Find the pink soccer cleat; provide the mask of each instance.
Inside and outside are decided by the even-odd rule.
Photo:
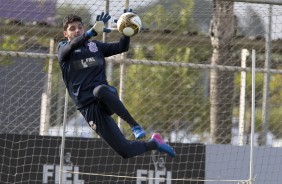
[[[159,151],[162,152],[164,152],[168,154],[169,156],[174,157],[176,156],[176,154],[174,150],[167,144],[166,144],[162,138],[162,136],[158,133],[154,133],[151,138],[150,141],[150,142],[152,141],[156,143]]]

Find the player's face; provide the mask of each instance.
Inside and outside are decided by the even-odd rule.
[[[73,40],[74,38],[79,36],[83,34],[84,34],[84,28],[81,22],[71,22],[73,23],[69,23],[66,31],[64,31],[64,35],[67,39],[68,38],[69,41]]]

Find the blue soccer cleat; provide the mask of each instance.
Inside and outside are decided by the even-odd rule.
[[[167,153],[169,156],[174,157],[176,156],[176,154],[174,150],[167,144],[166,144],[162,138],[162,137],[159,133],[155,133],[152,135],[152,139],[151,137],[150,142],[152,141],[156,143],[158,148],[158,151]]]
[[[134,126],[132,129],[133,133],[135,137],[135,139],[140,139],[145,137],[146,133],[144,129],[140,126],[138,125],[139,126]]]

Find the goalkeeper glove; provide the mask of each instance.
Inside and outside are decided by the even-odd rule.
[[[92,36],[97,36],[99,32],[100,33],[104,32],[108,33],[111,32],[111,29],[109,29],[105,28],[105,24],[108,22],[111,17],[107,12],[105,15],[103,11],[100,16],[99,14],[96,19],[96,21],[92,28],[87,31],[87,35],[91,37]]]

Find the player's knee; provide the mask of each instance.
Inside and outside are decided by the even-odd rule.
[[[116,89],[110,86],[103,84],[98,86],[94,89],[94,91],[93,92],[95,97],[97,97],[101,99],[103,98],[107,98],[110,94],[114,94],[114,95],[118,96]]]
[[[107,89],[107,86],[105,85],[100,85],[96,87],[93,92],[95,97],[101,98]]]

